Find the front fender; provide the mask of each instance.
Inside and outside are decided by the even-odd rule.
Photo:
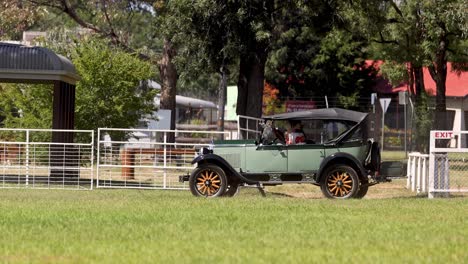
[[[361,179],[365,179],[367,175],[366,171],[360,161],[353,156],[347,153],[341,152],[330,155],[321,162],[320,168],[317,174],[317,180],[316,178],[317,183],[320,183],[324,170],[330,165],[334,163],[337,164],[345,164],[349,165],[354,168],[359,175],[360,180]]]
[[[226,173],[228,177],[233,177],[240,180],[241,181],[250,184],[255,184],[258,182],[250,180],[246,178],[240,173],[235,170],[225,159],[215,154],[210,153],[208,154],[204,154],[200,155],[193,159],[191,163],[193,164],[197,163],[198,165],[207,163],[216,165],[223,169]]]

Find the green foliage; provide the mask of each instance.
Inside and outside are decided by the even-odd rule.
[[[385,63],[381,65],[380,69],[382,73],[382,74],[393,86],[397,86],[401,84],[402,82],[407,81],[409,80],[407,64],[398,63],[393,61],[386,61]]]
[[[447,48],[449,52],[450,59],[455,58],[461,55],[468,61],[468,56],[465,51],[467,50],[460,49],[464,41],[468,40],[468,18],[467,14],[468,2],[467,0],[458,0],[436,1],[427,0],[421,2],[421,7],[425,32],[423,46],[425,54],[430,61],[436,60],[435,59],[437,52],[440,48],[440,40],[442,36],[447,37]]]
[[[341,105],[345,108],[348,109],[353,108],[358,106],[358,102],[359,96],[357,91],[349,96],[344,96],[338,93],[338,100]]]
[[[414,118],[416,129],[415,135],[416,143],[415,141],[417,151],[425,153],[428,153],[429,149],[430,131],[433,125],[433,112],[429,106],[429,101],[430,99],[428,95],[424,92],[415,108],[415,114]]]
[[[2,95],[0,98],[0,108],[5,118],[1,124],[3,127],[22,128],[50,128],[52,123],[53,85],[37,84],[1,84],[0,88],[0,92]]]
[[[366,53],[364,48],[366,43],[355,39],[353,35],[337,28],[334,28],[327,32],[321,33],[323,37],[319,38],[311,26],[286,31],[284,35],[285,39],[291,38],[284,43],[280,42],[280,46],[273,51],[268,65],[267,78],[273,78],[272,82],[278,86],[283,95],[304,96],[334,96],[355,97],[357,92],[360,96],[368,97],[376,74],[375,70],[365,64]]]
[[[44,84],[2,84],[0,87],[0,104],[1,114],[4,118],[0,125],[1,127],[10,128],[48,129],[50,129],[52,124],[52,112],[53,90],[53,86]],[[10,140],[26,140],[25,133],[6,132],[1,135],[2,138],[6,137]],[[50,141],[51,137],[51,133],[34,133],[29,140],[45,142]]]
[[[153,76],[154,71],[149,63],[141,61],[137,56],[125,52],[117,48],[111,48],[106,41],[95,38],[91,38],[78,43],[72,54],[72,60],[81,78],[77,85],[76,94],[76,129],[95,129],[99,127],[118,127],[122,128],[135,127],[138,123],[138,119],[146,115],[151,115],[155,109],[153,100],[156,90],[138,90],[140,81],[149,79]]]

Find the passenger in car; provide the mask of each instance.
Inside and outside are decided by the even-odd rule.
[[[286,144],[288,145],[299,144],[304,144],[306,143],[305,134],[303,130],[303,126],[301,122],[301,121],[290,120],[290,124],[291,128],[285,133]]]

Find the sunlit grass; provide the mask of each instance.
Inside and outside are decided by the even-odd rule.
[[[318,196],[295,198],[277,194],[282,190],[269,191],[266,198],[262,198],[255,189],[242,189],[238,197],[215,199],[196,199],[187,191],[98,190],[88,191],[34,190],[0,190],[0,234],[0,261],[11,263],[87,263],[91,262],[118,263],[198,263],[202,262],[255,263],[315,263],[332,262],[373,263],[444,262],[461,263],[468,258],[468,225],[466,219],[468,204],[467,198],[429,200],[425,198],[410,197],[401,184],[391,185],[405,195],[396,195],[391,199],[379,197],[376,189],[371,189],[366,199],[339,201],[324,199]],[[311,190],[316,193],[318,188],[308,185],[302,191]]]

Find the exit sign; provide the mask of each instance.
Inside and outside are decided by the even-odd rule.
[[[450,139],[454,138],[454,133],[452,132],[435,132],[435,138],[438,139]]]

